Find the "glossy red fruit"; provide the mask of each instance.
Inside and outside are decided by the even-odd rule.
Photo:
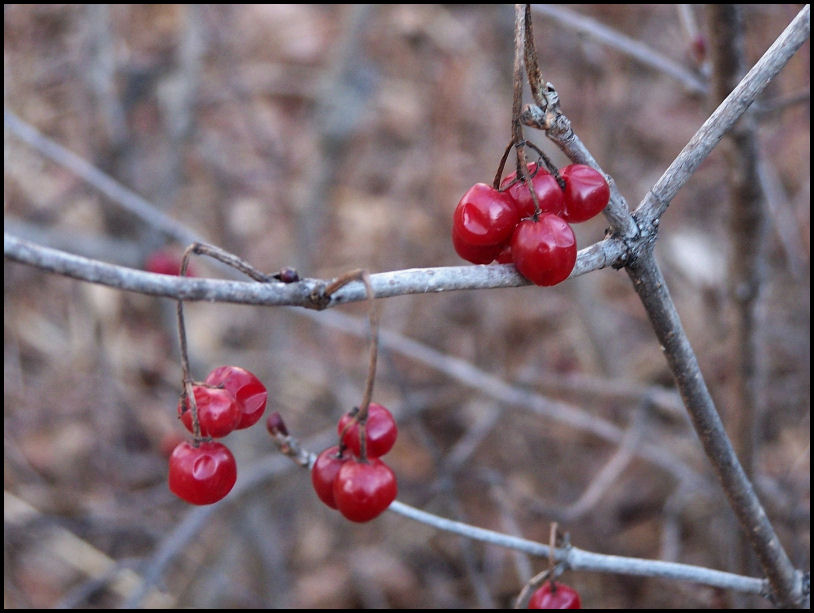
[[[575,265],[577,249],[575,236],[570,226],[561,218],[552,214],[544,214],[537,220],[531,219],[523,220],[518,225],[512,238],[511,249],[512,258],[517,269],[524,277],[536,285],[549,286],[559,283],[569,276]]]
[[[563,192],[556,180],[548,171],[542,168],[537,170],[537,163],[528,163],[528,172],[532,176],[531,181],[538,199],[541,213],[561,214],[564,207],[564,201]],[[501,182],[501,188],[511,197],[517,208],[521,219],[532,216],[535,212],[534,201],[528,188],[524,181],[518,181],[512,185],[518,173],[513,172]]]
[[[179,444],[173,451],[169,459],[169,489],[180,498],[192,504],[201,505],[211,504],[222,499],[230,492],[236,481],[237,469],[234,457],[226,446],[218,442],[202,442],[197,447],[186,441]]]
[[[466,192],[459,202],[453,214],[453,230],[461,241],[472,246],[493,246],[506,242],[510,237],[516,224],[519,220],[519,214],[514,204],[506,193],[499,191],[484,183],[477,183]]]
[[[332,508],[336,509],[337,507],[334,497],[334,481],[342,465],[347,462],[350,457],[349,455],[339,456],[339,451],[338,446],[333,446],[326,449],[318,455],[316,460],[311,470],[311,478],[313,487],[317,495],[323,503]]]
[[[544,585],[533,593],[528,605],[528,609],[581,609],[581,604],[580,597],[576,590],[562,583],[547,581]]]
[[[223,388],[211,387],[204,385],[193,385],[193,391],[196,403],[201,436],[219,438],[226,436],[235,429],[241,418],[241,406],[229,390]],[[182,422],[190,432],[194,432],[192,414],[189,403],[179,400],[178,413]]]
[[[560,174],[566,184],[564,198],[564,209],[561,215],[564,220],[570,223],[579,223],[592,218],[598,214],[607,206],[610,196],[610,188],[603,175],[590,166],[579,164],[573,164],[560,169]]]
[[[462,258],[474,264],[488,264],[495,260],[502,248],[502,245],[497,245],[477,246],[469,244],[459,237],[453,224],[452,237],[453,247],[458,255]]]
[[[391,450],[397,438],[398,430],[396,422],[390,411],[380,404],[371,402],[368,407],[368,412],[365,431],[366,435],[366,454],[368,458],[373,458],[383,456]],[[358,423],[353,423],[343,437],[344,444],[358,457],[361,453],[360,448],[359,427]],[[340,418],[337,427],[338,434],[341,436],[346,427],[353,421],[353,413],[347,413]]]
[[[266,387],[253,373],[240,367],[227,365],[216,368],[205,378],[205,383],[215,386],[222,386],[233,395],[240,405],[241,413],[236,429],[243,429],[253,425],[261,418],[265,410],[268,396]]]
[[[388,465],[376,457],[363,462],[353,458],[342,464],[335,478],[333,488],[335,504],[343,516],[354,522],[364,522],[372,520],[386,510],[397,496],[397,483],[395,475]]]

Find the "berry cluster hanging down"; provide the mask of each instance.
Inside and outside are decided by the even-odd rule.
[[[504,178],[499,189],[478,182],[466,192],[459,202],[453,214],[452,241],[456,252],[464,259],[475,264],[512,263],[523,276],[536,285],[549,286],[559,283],[569,276],[575,265],[577,250],[576,239],[569,224],[587,221],[601,212],[609,202],[610,188],[601,173],[586,165],[572,164],[561,169],[559,174],[564,184],[563,189],[554,176],[537,163],[530,163],[528,170],[539,208],[535,206],[535,202],[527,185],[513,173]]]
[[[364,434],[360,433],[362,424],[356,421],[356,410],[346,414],[338,421],[337,428],[340,439],[339,444],[328,448],[319,454],[311,470],[312,484],[317,495],[324,504],[339,511],[346,518],[355,522],[366,522],[372,520],[388,508],[397,495],[397,482],[394,472],[380,457],[390,451],[396,440],[398,431],[396,422],[389,410],[380,404],[370,402],[364,426]]]
[[[219,501],[229,493],[236,482],[237,472],[236,461],[230,450],[224,444],[209,439],[224,437],[233,431],[250,427],[259,421],[265,411],[267,400],[267,389],[254,374],[238,366],[221,366],[209,373],[204,382],[192,385],[196,405],[200,435],[205,439],[192,442],[184,441],[176,446],[169,458],[169,489],[180,498],[192,504],[203,505]],[[187,429],[194,434],[194,424],[189,399],[182,399],[178,405],[178,417]]]

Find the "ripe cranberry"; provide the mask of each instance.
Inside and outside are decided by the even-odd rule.
[[[373,519],[387,509],[397,495],[397,483],[395,475],[388,465],[376,457],[365,462],[353,459],[342,464],[335,478],[333,488],[335,504],[344,517],[355,522],[365,522]]]
[[[235,429],[244,429],[256,423],[261,418],[266,407],[267,399],[267,389],[254,374],[247,370],[236,366],[220,366],[209,373],[205,380],[208,385],[221,386],[231,393],[238,402],[241,410],[241,416]]]
[[[560,174],[565,182],[564,209],[561,216],[564,220],[570,223],[576,223],[583,222],[597,215],[607,206],[610,196],[610,189],[607,182],[601,173],[589,166],[580,164],[572,164],[561,169]]]
[[[396,422],[389,410],[380,404],[371,402],[368,407],[365,430],[366,436],[366,455],[370,458],[383,456],[391,450],[397,438],[398,430]],[[360,448],[359,427],[358,423],[354,423],[348,430],[343,438],[343,442],[356,456],[360,456]],[[338,423],[337,430],[340,436],[353,419],[353,413],[347,413],[341,417]]]
[[[197,447],[185,441],[179,444],[173,451],[169,459],[169,489],[180,498],[192,504],[202,505],[215,503],[225,497],[235,484],[237,473],[236,463],[234,457],[227,447],[218,442],[202,442]]]
[[[519,223],[512,238],[511,247],[512,258],[517,269],[524,277],[533,283],[543,286],[554,285],[566,279],[574,268],[577,252],[576,239],[570,226],[561,218],[552,214],[543,214],[538,220],[526,219]]]
[[[227,435],[235,429],[241,418],[241,407],[230,391],[226,389],[201,385],[193,385],[193,391],[196,403],[201,436],[219,438]],[[194,432],[193,425],[192,412],[188,402],[179,401],[178,413],[182,422],[190,432]]]
[[[519,214],[508,195],[495,189],[485,183],[477,183],[466,192],[459,202],[453,214],[453,231],[464,243],[474,246],[490,246],[499,245],[509,239],[515,226],[519,220]]]
[[[338,446],[333,446],[326,449],[318,455],[316,460],[311,470],[311,476],[312,484],[317,495],[323,503],[332,508],[336,509],[337,507],[334,497],[334,481],[341,467],[350,457],[350,455],[339,456],[339,450]]]
[[[549,172],[540,166],[539,170],[536,163],[529,163],[527,167],[538,201],[541,212],[561,215],[564,205],[563,192],[556,180]],[[534,201],[526,184],[522,179],[512,185],[518,173],[513,172],[501,182],[501,187],[514,201],[521,219],[534,215],[535,211]]]
[[[453,245],[457,254],[462,258],[474,264],[490,264],[498,255],[502,248],[502,245],[492,245],[482,246],[470,245],[460,238],[453,224],[452,237]]]
[[[572,588],[562,583],[558,583],[551,581],[547,581],[544,585],[533,593],[528,605],[528,609],[581,609],[581,602],[578,592]]]

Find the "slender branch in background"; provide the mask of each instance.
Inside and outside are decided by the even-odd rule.
[[[732,245],[729,264],[729,299],[735,310],[734,327],[731,332],[735,346],[729,355],[735,356],[734,393],[732,397],[732,409],[727,415],[734,447],[748,477],[754,480],[754,466],[758,443],[757,436],[763,397],[762,371],[760,363],[760,324],[758,310],[764,273],[767,220],[764,208],[759,169],[759,150],[756,119],[753,112],[747,112],[721,142],[728,166],[729,223]],[[711,34],[712,86],[712,102],[717,105],[736,87],[745,70],[744,29],[742,7],[732,4],[712,4],[707,7],[709,30]],[[747,537],[741,533],[739,537],[738,571],[748,573],[754,566]]]
[[[704,123],[648,193],[634,213],[641,227],[651,227],[662,216],[677,193],[718,143],[762,92],[809,37],[810,33],[810,5],[806,5],[746,75]]]
[[[33,127],[20,119],[8,110],[4,109],[4,126],[16,136],[56,163],[67,168],[98,189],[120,206],[181,244],[188,244],[202,240],[198,234],[164,213],[145,199],[127,188],[82,158],[43,135]]]
[[[654,49],[590,18],[578,14],[571,10],[558,5],[546,4],[535,4],[532,9],[537,13],[555,21],[562,25],[572,29],[579,34],[584,35],[615,49],[633,58],[640,63],[665,74],[679,81],[691,92],[701,94],[707,93],[707,86],[705,80],[693,71],[687,69],[684,65],[665,56]]]
[[[331,197],[339,180],[339,174],[350,139],[358,127],[369,100],[375,92],[376,84],[375,72],[367,66],[362,52],[365,28],[376,8],[374,4],[346,4],[341,6],[341,12],[337,26],[338,39],[329,57],[329,61],[318,81],[315,103],[312,115],[316,124],[317,144],[318,150],[309,159],[308,179],[304,183],[300,192],[292,196],[293,208],[299,216],[294,266],[306,270],[313,269],[317,246],[324,240],[323,232],[332,214]]]

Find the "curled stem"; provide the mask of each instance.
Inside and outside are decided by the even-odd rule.
[[[177,320],[182,372],[182,390],[181,402],[182,412],[188,409],[192,411],[192,419],[194,443],[197,447],[201,439],[200,425],[196,401],[192,385],[189,362],[187,341],[183,308],[183,298],[178,298],[177,303]],[[197,243],[193,243],[184,251],[179,276],[185,276],[187,272],[191,255]]]
[[[369,353],[368,370],[361,403],[354,411],[351,419],[340,434],[339,449],[341,454],[346,446],[344,442],[346,433],[357,423],[359,428],[360,456],[361,461],[366,461],[366,421],[368,414],[368,408],[371,400],[375,378],[378,353],[378,338],[379,322],[374,293],[369,273],[365,270],[358,269],[348,272],[331,282],[324,290],[324,295],[329,298],[332,294],[352,281],[359,280],[364,284],[369,307],[368,315],[369,321]]]

